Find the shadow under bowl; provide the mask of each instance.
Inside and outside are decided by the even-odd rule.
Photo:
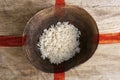
[[[24,47],[25,52],[28,59],[32,64],[34,66],[38,69],[43,71],[46,72],[50,73],[57,72],[61,72],[66,71],[70,69],[83,63],[89,59],[94,53],[97,47],[99,39],[99,34],[98,29],[96,23],[92,17],[90,16],[88,12],[87,12],[83,9],[76,6],[73,6],[67,5],[65,6],[60,8],[56,10],[56,8],[54,7],[47,8],[39,12],[34,16],[30,19],[26,26],[24,31],[23,36],[26,36],[26,41]],[[79,47],[81,48],[80,53],[76,54],[75,55],[75,56],[68,60],[63,62],[62,63],[57,65],[55,64],[51,64],[49,60],[47,59],[44,60],[42,59],[40,50],[38,48],[37,44],[40,36],[43,32],[43,30],[47,28],[47,29],[53,24],[55,25],[58,21],[61,22],[68,22],[72,24],[76,27],[81,31],[81,35],[79,41],[80,41],[80,45]],[[58,11],[57,13],[55,12]]]

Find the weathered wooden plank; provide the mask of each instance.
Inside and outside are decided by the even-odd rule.
[[[81,6],[82,4],[82,0],[65,0],[66,4],[69,5],[77,5]]]
[[[1,8],[0,19],[1,17],[0,22],[1,24],[0,27],[1,25],[0,29],[0,33],[1,35],[5,33],[10,35],[11,33],[11,35],[14,34],[22,34],[22,33],[24,29],[24,27],[26,23],[30,18],[31,17],[38,11],[34,6],[33,8],[33,2],[31,7],[30,7],[25,4],[24,6],[24,4],[20,5],[16,5],[18,8],[15,7],[15,5],[5,10],[6,9],[2,10]],[[118,32],[120,30],[119,27],[120,21],[119,19],[120,15],[119,11],[120,13],[120,8],[118,7],[103,7],[105,8],[100,7],[92,8],[94,7],[90,8],[92,7],[86,7],[79,5],[79,6],[84,8],[94,17],[98,24],[98,26],[100,30],[100,32],[103,32],[108,29],[105,28],[108,28],[114,31],[112,31],[113,32]],[[71,4],[74,2],[75,3],[74,1],[68,2],[69,1],[65,1]],[[41,6],[39,5],[37,6],[41,8]],[[79,2],[75,1],[78,3],[80,3],[80,0]],[[44,8],[43,4],[42,7],[43,8]],[[105,26],[101,26],[103,25],[105,24]],[[11,31],[8,30],[13,30]],[[31,8],[33,9],[30,9]]]
[[[71,70],[66,72],[65,79],[68,80],[119,80],[120,78],[120,44],[112,44],[106,45],[108,44],[104,45],[99,45],[99,46],[97,50],[91,59],[85,63]],[[47,7],[54,5],[55,1],[55,0],[7,0],[0,0],[0,35],[21,35],[26,24],[26,23],[35,13],[44,8]],[[12,48],[7,47],[9,48],[0,48],[0,80],[48,80],[53,80],[53,74],[45,73],[41,71],[36,70],[26,59],[21,47],[15,48],[16,47]],[[120,7],[119,9],[120,4],[120,0],[75,0],[77,1],[71,0],[66,0],[66,4],[75,5],[77,5],[87,10],[93,17],[96,21],[97,22],[100,33],[111,33],[120,32],[120,26],[119,28],[120,22]]]
[[[25,80],[38,80],[36,79],[41,80],[46,80],[50,79],[48,80],[53,80],[53,74],[47,73],[45,73],[41,71],[34,68],[30,63],[25,56],[25,54],[22,49],[22,47],[16,47],[18,48],[12,47],[13,48],[7,47],[9,48],[0,48],[0,80],[22,80],[20,79]]]
[[[120,0],[79,0],[75,1],[71,0],[66,0],[67,5],[68,4],[71,4],[76,5],[83,8],[89,12],[95,20],[97,23],[100,33],[109,33],[120,32],[120,26],[119,28],[120,22],[120,6],[119,8],[120,4]]]
[[[66,80],[74,80],[72,79],[77,80],[115,80],[113,79],[118,80],[120,79],[120,62],[119,64],[120,60],[120,44],[108,44],[110,45],[106,44],[108,45],[99,45],[98,49],[97,50],[91,59],[89,60],[85,63],[75,68],[70,70],[71,71],[66,72]]]
[[[36,1],[32,0],[9,0],[5,1],[7,0],[0,0],[0,35],[21,35],[23,32],[25,26],[28,20],[36,13],[42,9],[53,5],[54,4],[53,0],[34,0]]]
[[[120,0],[82,0],[82,4],[83,6],[96,7],[113,7],[118,6],[119,8],[120,4]]]
[[[120,19],[119,21],[120,17],[120,7],[87,7],[81,6],[90,13],[97,23],[99,30],[100,33],[111,33],[120,32],[120,25],[119,27],[120,23]]]
[[[100,33],[111,33],[120,32],[120,26],[119,28],[120,22],[120,9],[119,4],[120,6],[120,0],[103,0],[105,1],[101,0],[103,1],[99,0],[82,0],[76,1],[70,0],[68,1],[69,0],[65,1],[69,4],[74,4],[85,9],[86,10],[90,13],[97,23]]]

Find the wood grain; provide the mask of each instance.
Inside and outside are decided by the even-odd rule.
[[[100,34],[101,33],[113,33],[120,32],[120,25],[119,27],[120,23],[120,19],[119,21],[120,17],[120,7],[87,7],[81,6],[84,8],[91,14],[96,21],[99,29]]]
[[[36,1],[32,0],[21,0],[23,1],[19,0],[0,0],[0,35],[22,35],[24,28],[28,20],[36,13],[41,10],[45,8],[53,5],[55,3],[51,2],[51,0],[34,0]]]
[[[120,0],[91,0],[93,1],[89,0],[82,0],[82,4],[83,6],[96,7],[119,7],[120,5]]]
[[[99,46],[96,52],[95,53],[95,54],[90,60],[83,64],[79,66],[74,69],[70,70],[71,71],[66,72],[66,76],[67,76],[65,80],[74,80],[72,79],[77,80],[115,80],[113,79],[118,80],[120,79],[120,62],[119,64],[120,58],[120,44],[108,44],[110,45],[106,44],[108,45],[99,45]]]
[[[65,73],[65,80],[119,80],[120,78],[120,43],[116,44],[111,44],[99,45],[93,57],[85,63],[77,67],[66,72]],[[0,35],[21,35],[26,24],[26,23],[35,13],[44,8],[47,7],[54,5],[54,0],[6,0],[0,0]],[[16,47],[12,48],[8,47],[6,48],[2,47],[4,48],[0,48],[0,80],[48,80],[53,80],[53,74],[44,73],[44,72],[36,70],[27,60],[21,47]],[[96,20],[100,33],[113,33],[120,32],[120,7],[120,0],[72,0],[66,0],[66,3],[72,5],[72,4],[77,5],[87,10],[93,17]]]
[[[22,80],[20,79],[27,80],[33,80],[33,79],[37,80],[35,79],[40,80],[46,80],[50,79],[48,80],[53,80],[53,75],[51,74],[45,73],[41,71],[35,69],[29,62],[26,58],[24,53],[22,49],[22,47],[16,47],[18,48],[14,47],[10,48],[11,47],[7,47],[5,48],[0,48],[0,60],[1,58],[0,65],[0,80]]]

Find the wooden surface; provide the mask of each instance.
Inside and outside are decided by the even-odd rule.
[[[100,44],[92,58],[85,63],[66,72],[65,73],[65,80],[120,80],[120,43],[116,43],[118,44]],[[24,29],[26,23],[35,13],[44,8],[47,7],[54,5],[54,0],[6,0],[0,0],[0,35],[21,35]],[[0,80],[48,80],[53,80],[54,78],[53,74],[45,73],[41,71],[36,70],[29,62],[26,58],[24,53],[22,49],[22,47],[1,47],[0,50]],[[93,17],[96,21],[98,25],[99,31],[101,33],[111,33],[120,32],[120,0],[72,0],[66,0],[66,3],[71,5],[72,4],[77,5],[87,10]]]

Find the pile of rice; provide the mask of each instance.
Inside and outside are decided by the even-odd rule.
[[[74,53],[79,53],[80,51],[79,45],[80,45],[79,39],[80,37],[81,32],[73,25],[68,23],[69,22],[59,22],[55,25],[51,25],[51,26],[49,29],[45,29],[41,36],[40,36],[38,44],[37,44],[39,48],[38,48],[41,52],[42,56],[40,56],[44,59],[47,58],[49,59],[51,63],[58,64],[59,64],[64,61],[68,60],[74,56],[76,54]]]

